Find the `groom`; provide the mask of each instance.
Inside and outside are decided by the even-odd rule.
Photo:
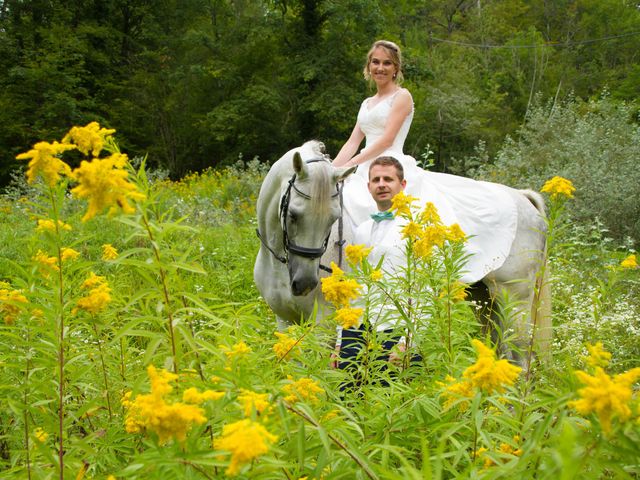
[[[371,219],[364,222],[357,228],[354,237],[354,244],[363,244],[368,247],[373,247],[368,257],[370,265],[377,265],[382,257],[382,269],[388,272],[393,272],[404,265],[406,261],[404,253],[404,241],[401,236],[401,219],[396,218],[390,210],[393,197],[405,188],[404,170],[401,164],[397,159],[387,156],[381,156],[372,162],[369,169],[368,189],[377,206],[378,211],[371,214]],[[357,356],[366,343],[364,338],[365,326],[340,331],[339,359],[338,368],[343,369],[357,369]],[[377,359],[395,361],[399,358],[392,350],[398,343],[399,338],[392,334],[395,323],[381,318],[369,328],[374,329],[382,335],[382,355]],[[354,387],[350,384],[343,385],[342,389]]]

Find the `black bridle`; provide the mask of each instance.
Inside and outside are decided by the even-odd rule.
[[[313,259],[320,258],[326,251],[331,231],[326,237],[322,245],[318,248],[304,247],[293,243],[289,237],[287,225],[287,218],[292,189],[302,197],[308,200],[312,200],[311,196],[297,188],[295,181],[298,176],[294,173],[290,179],[287,188],[280,201],[279,212],[279,216],[283,232],[283,245],[284,255],[279,255],[268,245],[258,229],[256,229],[256,233],[261,242],[273,255],[278,260],[284,264],[288,264],[289,254],[300,256],[306,258]],[[342,190],[343,182],[336,183],[336,193],[332,195],[332,198],[340,197],[340,201],[339,234],[340,239],[337,243],[341,248],[344,241],[342,238],[342,209],[343,205],[342,196]],[[307,164],[327,161],[323,158],[310,159],[306,161]],[[320,263],[319,268],[328,272],[332,272],[331,268],[321,264]],[[342,252],[340,247],[339,262],[341,265],[341,260]]]

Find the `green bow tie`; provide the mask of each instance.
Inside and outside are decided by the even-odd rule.
[[[373,220],[377,223],[382,221],[385,220],[390,220],[394,218],[394,217],[393,213],[389,210],[385,211],[380,211],[370,215]]]

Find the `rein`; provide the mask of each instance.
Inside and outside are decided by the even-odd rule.
[[[311,196],[297,188],[295,181],[297,176],[294,172],[288,183],[288,187],[281,199],[279,209],[279,216],[283,232],[283,243],[284,255],[280,255],[272,248],[268,244],[257,228],[256,233],[261,242],[272,254],[277,260],[286,265],[289,259],[289,254],[297,255],[302,257],[311,259],[320,258],[326,251],[330,235],[329,233],[321,246],[316,248],[297,245],[291,241],[288,234],[286,218],[288,213],[291,191],[294,190],[299,195],[308,200],[312,200]],[[341,247],[346,242],[343,239],[343,223],[342,219],[343,209],[343,202],[342,191],[343,183],[339,182],[336,186],[336,192],[331,198],[340,197],[339,237],[339,241],[335,243]],[[307,164],[327,161],[323,158],[310,159],[306,161]],[[319,268],[330,273],[333,272],[331,268],[321,264],[320,263]],[[342,264],[342,250],[340,247],[339,256],[339,263]]]

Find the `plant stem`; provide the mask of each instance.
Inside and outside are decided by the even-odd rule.
[[[168,327],[171,344],[171,348],[173,359],[174,373],[178,374],[179,370],[175,338],[173,323],[174,323],[173,314],[171,310],[169,292],[167,284],[167,277],[165,269],[162,266],[160,252],[157,246],[152,230],[145,213],[143,212],[142,218],[149,238],[151,242],[152,249],[158,265],[161,280],[163,297],[165,305],[167,309],[168,323]]]
[[[104,383],[106,395],[107,405],[109,415],[109,419],[112,420],[112,409],[110,399],[108,378],[104,358],[104,354],[102,348],[102,344],[97,326],[94,320],[93,323],[93,327],[96,338],[98,345],[99,354],[101,362]]]

